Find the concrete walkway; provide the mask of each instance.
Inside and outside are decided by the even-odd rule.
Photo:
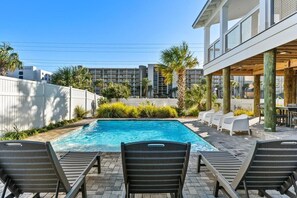
[[[102,198],[122,197],[124,193],[123,177],[121,163],[121,158],[119,153],[102,153],[102,173],[98,175],[95,168],[93,168],[87,177],[87,185],[88,197],[95,198],[95,197]],[[238,158],[242,159],[246,156],[252,145],[255,141],[261,139],[261,137],[251,137],[244,133],[231,136],[227,133],[219,132],[215,129],[198,122],[194,119],[188,118],[190,119],[177,119],[201,136],[210,143],[220,150],[226,150],[237,156]],[[212,191],[214,182],[213,177],[207,169],[203,167],[200,174],[197,173],[197,153],[192,153],[190,159],[184,190],[184,197],[207,198],[213,198]],[[27,138],[31,140],[42,141],[51,141],[59,136],[93,121],[91,118],[90,120],[84,120],[79,122],[74,125],[70,125],[61,129],[56,129],[46,133]],[[161,198],[170,196],[166,194],[160,194],[156,195],[137,195],[136,198],[147,198],[154,197]],[[274,196],[272,197],[281,197],[278,192],[273,192]],[[46,194],[42,197],[53,197],[53,194]],[[256,192],[252,192],[252,197],[258,197]],[[21,197],[30,197],[33,195],[25,195]],[[221,193],[219,197],[225,197]],[[242,194],[244,191],[238,191]],[[2,187],[0,183],[0,190]]]

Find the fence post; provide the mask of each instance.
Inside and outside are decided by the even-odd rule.
[[[88,92],[85,88],[85,111],[89,110],[87,109],[88,107],[87,102],[88,104]]]
[[[47,122],[46,124],[46,116],[45,118],[46,112],[45,114],[46,106],[46,83],[44,82],[42,82],[43,90],[43,95],[42,93],[43,101],[43,110],[42,114],[43,118],[43,127],[46,126]]]
[[[72,108],[72,103],[71,105],[72,101],[72,86],[70,86],[69,89],[69,120],[73,119],[72,118],[72,110],[71,112]]]

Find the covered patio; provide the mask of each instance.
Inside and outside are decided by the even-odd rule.
[[[264,130],[267,131],[275,132],[277,123],[276,90],[276,76],[284,76],[284,107],[288,106],[292,106],[292,104],[296,104],[297,72],[297,40],[295,40],[282,45],[238,62],[206,75],[207,83],[207,98],[207,110],[211,109],[212,105],[211,103],[212,91],[212,76],[223,75],[223,112],[226,113],[230,112],[231,100],[231,94],[230,76],[254,76],[254,115],[259,117],[261,113],[260,104],[261,82],[264,88],[264,98],[263,111],[265,119],[264,120]],[[293,116],[289,116],[290,110],[283,108],[284,115],[283,117],[288,124],[291,120]],[[261,76],[265,76],[263,82],[261,80]]]

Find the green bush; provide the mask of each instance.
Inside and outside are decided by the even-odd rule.
[[[156,113],[156,117],[161,118],[174,118],[178,117],[178,115],[175,109],[168,106],[164,106],[164,107],[157,108],[156,112],[154,113]]]
[[[55,128],[53,123],[50,123],[47,127],[48,130],[51,130]]]
[[[24,132],[29,136],[37,135],[39,133],[37,129],[30,129],[32,130],[22,131]]]
[[[126,117],[129,118],[138,118],[139,116],[139,112],[137,108],[138,107],[130,106],[126,106]]]
[[[235,116],[236,116],[240,115],[245,114],[249,116],[253,116],[254,115],[253,111],[252,111],[245,109],[235,109],[237,110],[233,110],[235,111],[233,112]]]
[[[157,113],[157,107],[151,104],[146,104],[148,105],[140,105],[138,108],[139,113],[140,117],[145,118],[152,118],[156,117]]]
[[[48,131],[46,127],[45,127],[38,129],[39,134],[40,133],[43,133]]]
[[[102,104],[97,110],[97,117],[102,118],[139,118],[137,117],[146,118],[173,118],[178,117],[177,111],[173,108],[168,106],[162,107],[157,107],[151,104],[143,104],[137,107],[132,106],[128,106],[122,103],[118,102],[116,103]]]
[[[186,115],[187,116],[196,116],[194,117],[198,116],[199,112],[199,111],[197,107],[192,107],[188,109],[187,108]]]
[[[5,133],[3,137],[2,136],[1,140],[20,140],[24,139],[28,137],[27,133],[23,132],[9,132]]]
[[[126,105],[122,103],[118,102],[116,103],[115,103],[107,104],[109,103],[103,104],[97,109],[97,117],[102,118],[126,118],[127,116],[126,109]]]
[[[82,106],[76,106],[74,110],[74,114],[76,118],[83,118],[90,112],[86,111],[85,110]]]

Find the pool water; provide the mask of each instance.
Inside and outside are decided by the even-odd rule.
[[[191,142],[192,146],[191,151],[206,150],[216,150],[216,148],[211,145],[193,132],[188,128],[178,121],[102,121],[100,120],[87,125],[81,129],[77,130],[59,138],[59,139],[51,143],[56,151],[91,151],[114,152],[119,152],[121,142],[125,142],[125,143],[138,141],[159,140],[182,142]]]

